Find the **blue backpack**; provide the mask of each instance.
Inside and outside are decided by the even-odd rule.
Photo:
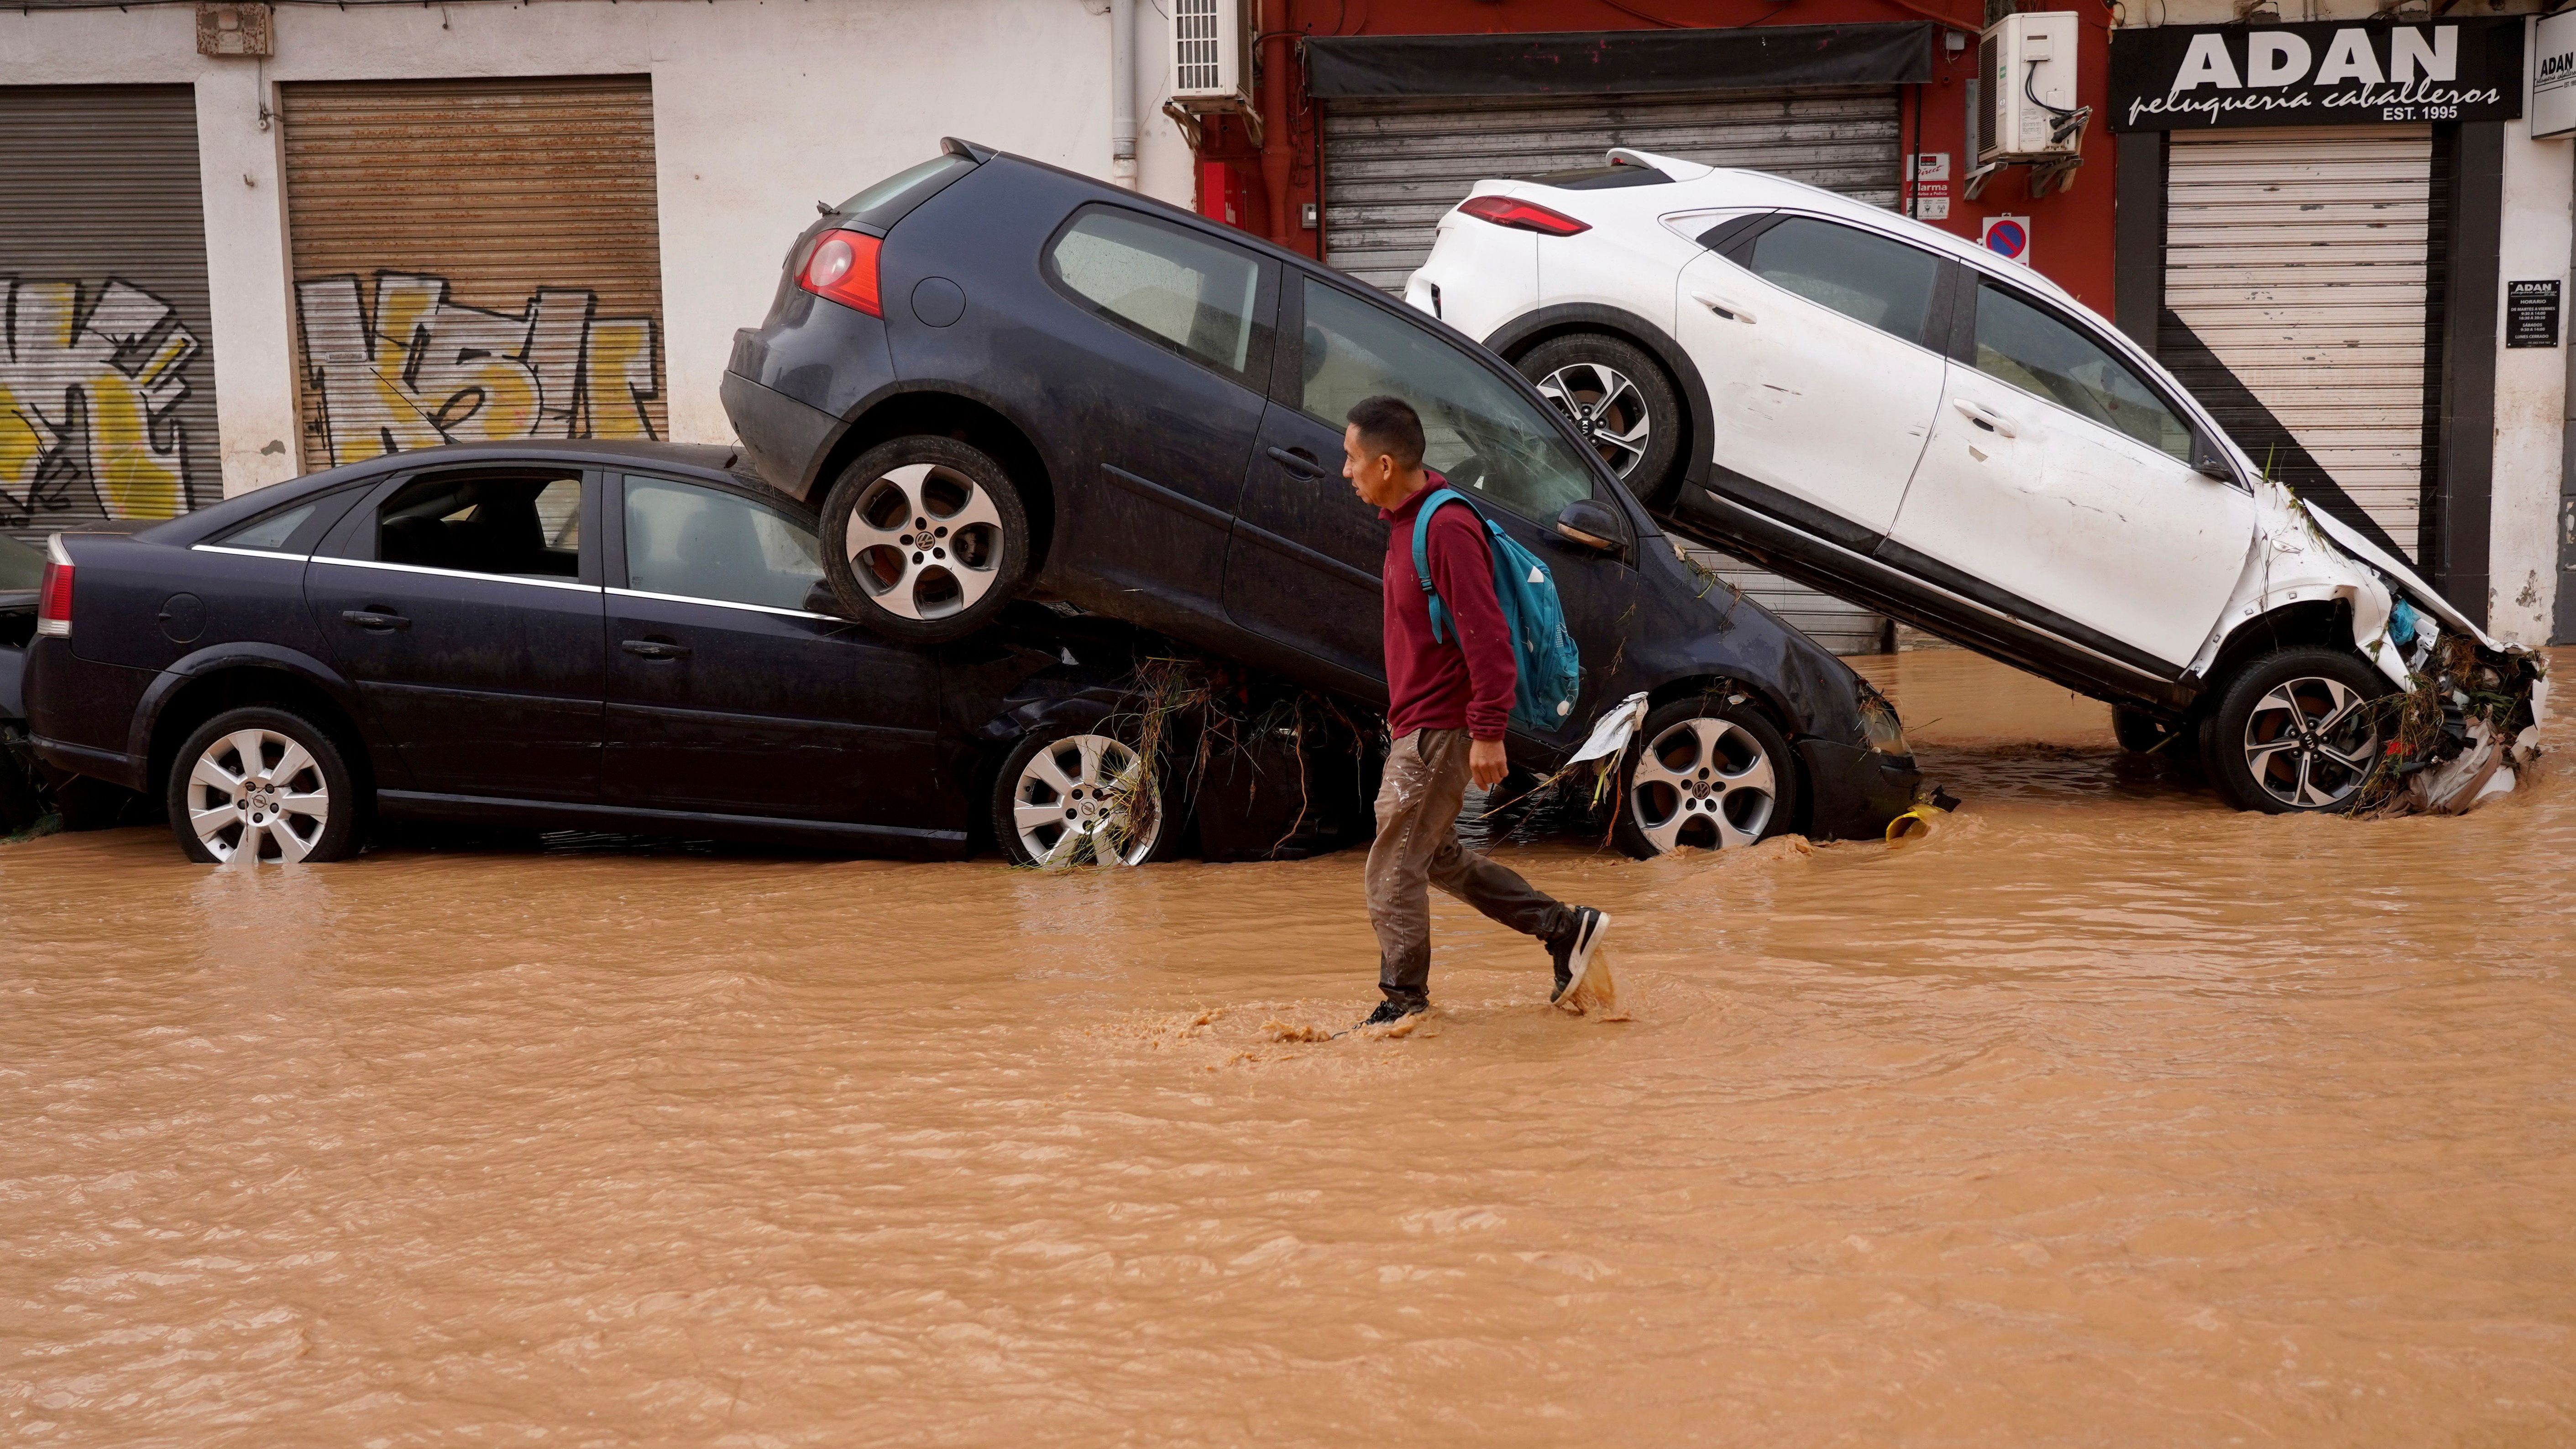
[[[1427,596],[1433,640],[1440,643],[1454,623],[1432,580],[1427,555],[1428,529],[1436,509],[1452,501],[1467,505],[1488,531],[1497,598],[1516,651],[1517,686],[1510,720],[1533,733],[1552,733],[1566,727],[1581,687],[1579,650],[1568,629],[1553,578],[1546,565],[1483,515],[1465,495],[1444,486],[1428,496],[1417,515],[1413,540],[1413,559],[1418,581]]]

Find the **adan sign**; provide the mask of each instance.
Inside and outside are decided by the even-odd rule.
[[[2522,16],[2406,24],[2321,22],[2271,26],[2172,26],[2117,30],[2110,39],[2111,128],[2117,132],[2193,128],[2443,121],[2504,121],[2522,115],[2523,21]]]

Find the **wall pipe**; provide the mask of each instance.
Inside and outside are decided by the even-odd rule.
[[[1135,0],[1110,0],[1110,23],[1112,31],[1112,180],[1118,185],[1134,191],[1139,185],[1137,148]]]

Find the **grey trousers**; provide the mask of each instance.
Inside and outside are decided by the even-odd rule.
[[[1435,885],[1498,923],[1547,941],[1574,923],[1571,909],[1534,888],[1516,873],[1462,846],[1454,829],[1469,778],[1470,737],[1465,731],[1424,729],[1393,740],[1375,807],[1377,832],[1364,872],[1371,920],[1381,949],[1381,989],[1388,1000],[1408,1007],[1426,1004],[1430,959],[1429,885]]]

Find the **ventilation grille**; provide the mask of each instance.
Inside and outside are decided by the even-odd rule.
[[[2000,39],[1989,34],[1980,41],[1979,66],[1982,83],[1976,117],[1976,147],[1980,159],[1996,150],[1998,143],[1996,116],[2008,101],[2000,76]]]
[[[1230,78],[1226,76],[1220,34],[1223,9],[1231,0],[1171,0],[1175,59],[1176,90],[1182,93],[1214,92],[1230,89]]]

